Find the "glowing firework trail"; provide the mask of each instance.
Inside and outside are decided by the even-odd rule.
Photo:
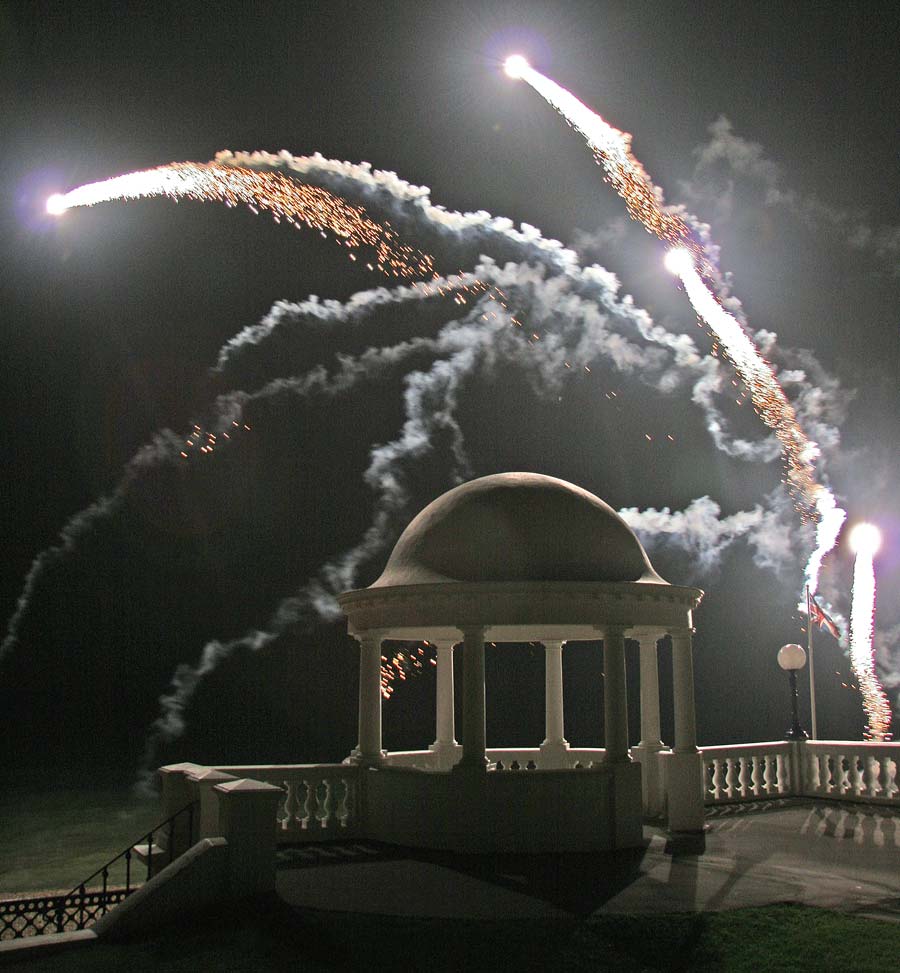
[[[749,391],[755,411],[776,436],[782,449],[787,487],[804,520],[814,518],[817,522],[817,544],[807,566],[807,581],[813,594],[817,590],[819,569],[823,558],[833,547],[846,514],[836,506],[832,493],[816,481],[814,463],[819,447],[807,438],[774,372],[737,320],[723,308],[701,277],[711,269],[701,246],[693,238],[685,221],[664,209],[663,194],[630,151],[631,136],[614,128],[565,89],[529,66],[525,59],[515,55],[504,65],[509,76],[526,81],[566,119],[585,139],[604,170],[606,179],[625,201],[630,215],[658,238],[675,246],[667,256],[667,266],[681,278],[696,313],[712,330]]]
[[[345,246],[352,249],[364,246],[373,249],[378,270],[402,278],[433,277],[435,268],[431,256],[399,242],[394,231],[370,218],[363,209],[324,189],[308,185],[276,172],[263,172],[215,163],[182,162],[131,173],[79,187],[65,194],[56,194],[47,199],[47,212],[58,216],[68,209],[112,200],[160,196],[222,202],[229,206],[245,204],[255,212],[269,211],[277,221],[334,233]]]
[[[689,249],[703,268],[706,264],[705,253],[693,238],[690,229],[680,217],[665,210],[662,204],[662,193],[652,182],[642,165],[631,153],[631,135],[614,128],[564,88],[532,68],[523,57],[513,56],[506,61],[505,70],[512,78],[521,78],[534,88],[587,142],[605,173],[605,179],[624,200],[630,216],[663,241]]]
[[[872,524],[859,524],[852,531],[850,541],[856,553],[851,608],[851,627],[850,642],[851,662],[861,691],[868,720],[865,732],[867,738],[882,741],[889,739],[891,716],[890,704],[876,675],[873,645],[873,628],[876,590],[874,567],[874,556],[880,544],[880,534]]]
[[[818,454],[818,446],[806,437],[789,402],[770,365],[759,353],[753,342],[735,318],[724,310],[695,269],[691,255],[685,250],[678,249],[668,252],[666,260],[668,268],[680,278],[690,301],[698,316],[708,324],[725,349],[739,376],[749,390],[754,409],[766,426],[773,430],[781,446],[785,469],[785,479],[790,493],[803,513],[817,518],[821,530],[817,530],[817,548],[811,561],[814,577],[808,578],[812,593],[816,592],[819,566],[825,554],[832,549],[845,516],[844,511],[837,508],[832,494],[816,481],[813,460]]]

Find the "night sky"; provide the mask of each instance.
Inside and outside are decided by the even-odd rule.
[[[876,622],[881,663],[896,710],[900,652],[900,517],[898,513],[900,206],[895,110],[900,94],[896,49],[900,16],[894,3],[348,3],[259,5],[6,4],[0,7],[2,144],[0,319],[3,323],[3,557],[0,607],[14,634],[0,662],[0,729],[4,764],[135,768],[179,665],[196,666],[206,645],[269,630],[281,600],[329,581],[320,568],[358,545],[384,497],[369,469],[373,448],[396,442],[409,416],[409,396],[449,353],[434,344],[447,333],[461,372],[450,401],[427,385],[420,406],[429,417],[427,440],[397,459],[398,492],[381,526],[385,543],[360,560],[354,583],[364,587],[380,573],[392,540],[420,507],[465,477],[521,468],[568,478],[619,507],[683,509],[705,495],[727,516],[759,506],[776,514],[784,546],[777,566],[763,567],[748,534],[719,549],[647,538],[651,559],[664,577],[708,592],[695,618],[698,725],[701,744],[779,738],[788,724],[787,686],[774,658],[781,643],[805,640],[795,609],[812,536],[786,504],[777,460],[746,462],[715,449],[686,379],[660,390],[660,364],[622,371],[538,291],[557,273],[545,265],[541,285],[513,287],[511,306],[525,325],[484,334],[453,300],[401,304],[390,299],[356,314],[281,309],[275,328],[214,371],[223,344],[264,319],[276,302],[340,301],[377,286],[398,287],[311,230],[299,232],[242,208],[159,199],[108,203],[53,219],[43,212],[49,193],[174,160],[209,161],[220,149],[281,151],[370,164],[430,190],[431,201],[455,212],[484,211],[528,224],[618,276],[624,294],[670,332],[689,335],[704,354],[712,345],[662,261],[663,247],[628,219],[582,141],[532,90],[503,76],[502,59],[517,51],[633,138],[633,150],[666,196],[708,222],[752,332],[776,332],[775,367],[803,373],[822,394],[805,404],[840,435],[825,447],[824,475],[854,522],[869,518],[883,529]],[[320,619],[308,599],[288,603],[291,617],[255,652],[245,640],[197,687],[186,708],[186,733],[151,758],[244,761],[341,759],[355,742],[356,649],[336,622]],[[429,227],[410,206],[344,181],[348,200],[393,223],[405,242],[434,254],[441,273],[472,270],[483,255],[499,264],[541,265],[533,246]],[[488,653],[488,744],[538,744],[542,737],[542,654],[532,647]],[[824,632],[815,642],[821,737],[858,739],[865,721],[846,657]],[[600,663],[595,646],[574,646],[566,656],[567,736],[573,744],[600,744]],[[425,746],[433,736],[433,678],[404,682],[384,709],[387,747]],[[173,447],[198,425],[213,430],[237,391],[248,393],[228,447],[186,462]],[[843,541],[827,562],[821,584],[836,612],[848,615],[852,558]],[[737,436],[764,441],[763,425],[727,393],[719,404]],[[365,363],[343,389],[332,386],[348,356]],[[387,350],[420,337],[436,341],[399,359]],[[612,329],[644,347],[617,306]],[[300,391],[296,379],[319,369],[323,386]],[[553,353],[562,347],[579,357],[565,374]],[[47,549],[18,606],[34,558]],[[461,322],[475,335],[466,359]]]

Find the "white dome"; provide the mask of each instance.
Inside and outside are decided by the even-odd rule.
[[[370,588],[458,582],[636,582],[668,584],[656,574],[636,534],[608,504],[589,492],[561,479],[533,473],[503,473],[480,478],[452,489],[429,504],[410,523],[397,542],[382,575]]]

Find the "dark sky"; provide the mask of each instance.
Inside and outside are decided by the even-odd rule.
[[[11,618],[31,563],[75,514],[117,489],[125,463],[161,429],[183,434],[210,417],[213,394],[292,373],[439,328],[439,320],[387,311],[340,340],[313,327],[292,337],[290,347],[225,379],[209,376],[220,346],[282,300],[347,297],[377,283],[312,233],[296,233],[239,209],[162,200],[107,204],[52,220],[42,213],[48,193],[173,160],[206,161],[223,148],[314,153],[395,171],[450,210],[480,210],[531,224],[617,274],[636,303],[669,329],[704,341],[684,297],[660,266],[661,249],[632,224],[582,142],[533,91],[502,76],[501,59],[518,50],[633,138],[634,152],[666,194],[708,222],[752,327],[778,333],[782,367],[799,367],[790,349],[810,349],[825,371],[814,373],[834,402],[852,390],[825,472],[853,520],[872,518],[885,530],[877,620],[886,665],[897,671],[900,559],[897,477],[900,202],[895,110],[900,93],[896,46],[900,15],[889,3],[327,3],[290,4],[2,4],[2,158],[3,484],[2,614]],[[121,510],[91,526],[40,578],[16,644],[0,667],[2,701],[34,751],[75,752],[58,739],[109,720],[110,738],[88,750],[136,753],[178,662],[196,663],[205,643],[264,627],[279,603],[361,536],[372,514],[373,493],[362,480],[371,446],[393,440],[403,424],[403,371],[338,398],[257,406],[248,436],[213,468],[188,474],[165,466],[136,482]],[[685,389],[668,396],[599,366],[550,395],[512,363],[464,383],[458,415],[474,475],[523,467],[570,478],[618,506],[683,508],[705,493],[730,515],[778,491],[778,464],[738,463],[715,450]],[[792,605],[802,586],[803,534],[794,561],[777,574],[754,565],[748,545],[737,540],[714,566],[669,546],[650,551],[664,576],[708,590],[698,617],[698,706],[702,742],[779,736],[787,697],[773,658],[780,643],[802,639]],[[340,751],[353,743],[355,655],[334,625],[287,632],[270,650],[240,654],[197,695],[185,755],[254,759],[242,740],[299,759],[331,754],[317,726],[334,711]],[[823,634],[820,723],[826,736],[859,736],[863,719],[847,661]],[[504,684],[541,692],[534,652],[523,676],[498,658],[489,742],[503,744],[516,712]],[[454,482],[444,442],[407,469],[411,514]],[[596,693],[591,658],[573,652],[569,738],[590,737]],[[402,688],[388,707],[387,733],[423,734],[432,690],[423,681]],[[843,544],[828,563],[825,580],[837,610],[848,613],[851,558]],[[480,251],[448,245],[436,252],[442,271]],[[743,434],[762,439],[760,424],[742,414],[734,419]],[[360,568],[363,585],[380,571],[383,553]],[[409,223],[410,242],[428,249],[435,241]],[[521,742],[540,732],[539,701],[530,720]],[[238,698],[244,703],[241,719],[225,718]]]

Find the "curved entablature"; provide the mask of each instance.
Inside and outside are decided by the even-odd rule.
[[[661,635],[692,628],[692,610],[699,604],[703,593],[699,589],[666,584],[530,582],[413,585],[348,591],[337,598],[348,619],[350,632],[378,631],[383,638],[408,639],[458,639],[464,628],[474,626],[485,627],[489,641],[532,641],[557,637],[569,640],[601,638],[606,627],[623,629],[625,633],[655,631]]]

